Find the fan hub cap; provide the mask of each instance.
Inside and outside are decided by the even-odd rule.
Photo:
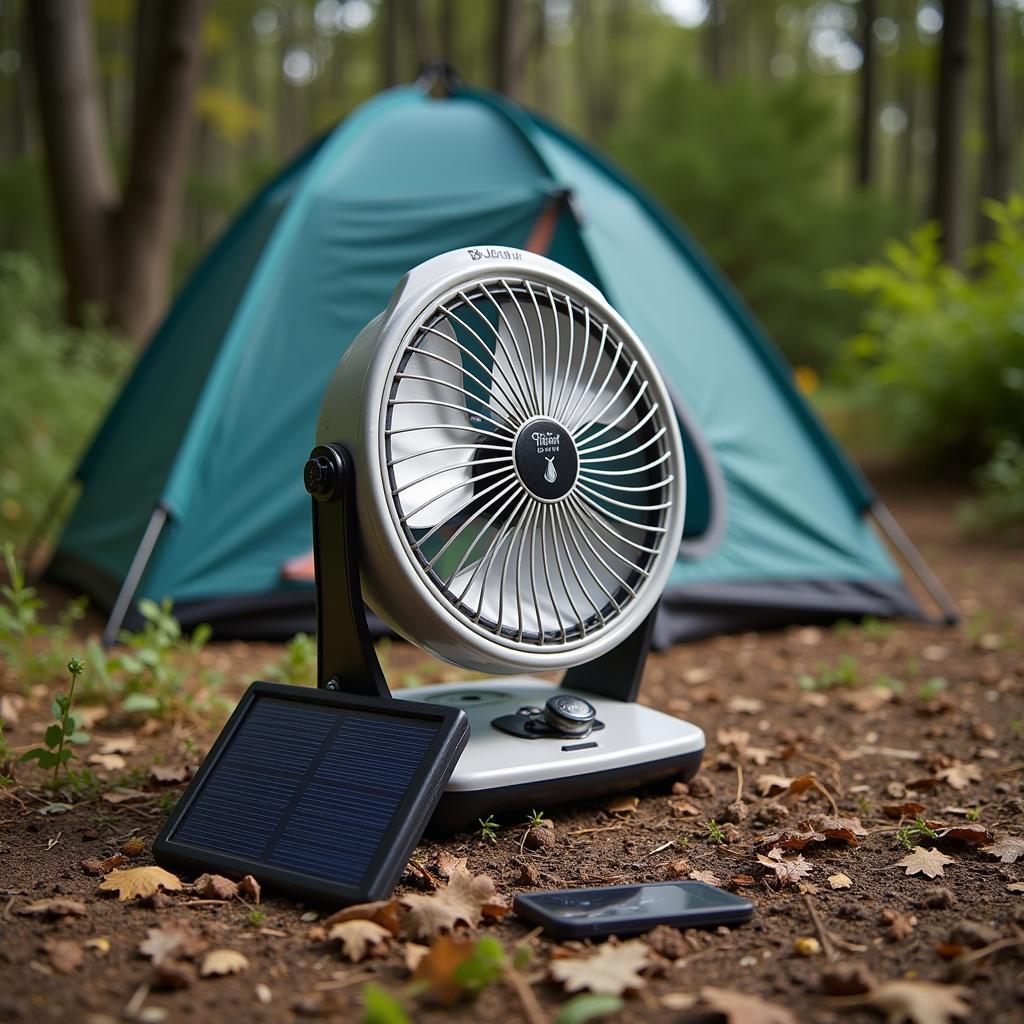
[[[530,494],[539,501],[551,503],[563,500],[573,489],[577,480],[579,468],[579,456],[572,436],[568,429],[557,421],[546,417],[537,417],[521,425],[514,442],[514,466],[519,479]]]

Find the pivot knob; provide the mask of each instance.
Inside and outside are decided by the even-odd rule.
[[[564,693],[553,696],[547,700],[544,709],[544,718],[548,725],[559,734],[566,736],[585,736],[592,730],[596,716],[596,709],[588,701],[573,695]]]

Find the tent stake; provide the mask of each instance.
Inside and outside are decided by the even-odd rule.
[[[110,647],[115,643],[123,622],[168,515],[167,510],[159,504],[153,512],[113,606],[102,637],[103,647]]]
[[[952,598],[884,503],[876,500],[870,507],[869,511],[884,534],[898,551],[922,584],[942,613],[945,624],[951,626],[960,623],[960,614]]]

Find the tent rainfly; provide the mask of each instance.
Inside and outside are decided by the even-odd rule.
[[[721,275],[669,215],[595,151],[557,127],[494,94],[465,88],[445,70],[372,99],[302,155],[256,196],[198,267],[153,339],[76,470],[80,493],[48,568],[48,575],[90,595],[110,614],[106,640],[139,623],[138,599],[170,597],[184,626],[210,621],[218,637],[279,638],[312,628],[314,599],[309,570],[310,510],[301,478],[323,392],[339,357],[364,324],[383,308],[396,282],[408,269],[437,254],[460,247],[513,246],[543,252],[594,282],[643,339],[673,392],[687,451],[688,491],[685,532],[660,612],[654,640],[662,645],[715,632],[867,616],[922,616],[874,526],[898,546],[950,619],[956,614],[944,592],[886,509],[794,388],[788,367]]]

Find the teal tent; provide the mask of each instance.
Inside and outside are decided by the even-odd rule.
[[[921,615],[871,522],[872,512],[899,542],[906,539],[794,388],[786,365],[722,277],[667,214],[593,150],[553,125],[493,94],[467,89],[452,80],[439,98],[423,83],[386,92],[367,103],[301,156],[255,198],[199,266],[147,349],[76,471],[81,490],[47,573],[88,594],[112,615],[107,635],[137,620],[137,599],[171,597],[185,626],[208,620],[220,636],[279,637],[312,625],[313,589],[295,565],[310,548],[310,510],[301,477],[324,387],[341,353],[365,323],[383,308],[402,273],[435,254],[470,245],[506,245],[540,250],[595,282],[645,341],[673,390],[688,450],[688,521],[656,634],[661,643],[722,630],[861,616]]]

